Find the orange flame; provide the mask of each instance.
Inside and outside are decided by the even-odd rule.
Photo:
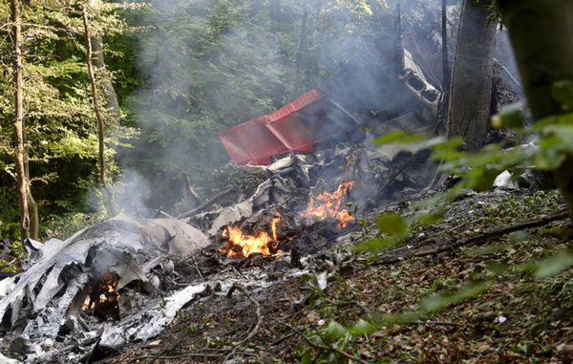
[[[354,182],[345,182],[338,186],[336,191],[332,193],[324,192],[315,197],[311,196],[308,207],[299,215],[308,222],[312,222],[328,220],[333,220],[337,221],[337,228],[340,229],[347,228],[349,223],[355,221],[355,217],[351,216],[346,209],[341,209],[346,200],[348,191],[354,186]]]
[[[118,281],[114,279],[113,275],[107,272],[102,278],[95,283],[95,286],[89,285],[87,287],[87,294],[82,305],[82,311],[96,311],[102,307],[102,305],[107,305],[111,307],[117,307],[120,295],[116,289]]]
[[[228,243],[223,248],[219,249],[220,253],[231,258],[243,258],[257,253],[269,256],[275,255],[278,245],[278,240],[277,227],[281,220],[281,216],[279,216],[272,219],[271,227],[272,233],[272,240],[267,232],[260,232],[256,235],[245,235],[239,227],[227,226],[227,227],[223,235],[224,238],[228,239]]]

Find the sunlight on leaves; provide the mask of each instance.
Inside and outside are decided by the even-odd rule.
[[[354,335],[367,335],[372,333],[378,329],[377,325],[375,325],[363,319],[359,319],[355,324],[350,330],[350,332]]]
[[[384,145],[388,144],[395,143],[406,145],[410,144],[417,143],[428,140],[430,138],[427,136],[419,135],[410,133],[403,131],[398,131],[389,133],[375,139],[375,143],[378,145]]]

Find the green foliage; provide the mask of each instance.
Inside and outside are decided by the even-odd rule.
[[[554,84],[552,90],[552,95],[554,100],[559,104],[563,111],[568,112],[573,111],[573,81],[562,81]]]
[[[52,238],[56,238],[64,240],[68,238],[78,231],[104,220],[106,216],[102,208],[101,212],[84,213],[80,212],[75,212],[59,215],[50,215],[47,220],[43,222],[44,230],[43,235]]]
[[[4,243],[9,245],[10,255],[3,254],[0,258],[0,272],[5,273],[18,273],[20,270],[20,266],[19,262],[23,261],[25,257],[25,250],[23,245],[21,241],[5,239]]]
[[[535,278],[547,278],[556,275],[560,273],[564,270],[573,266],[573,253],[570,251],[565,251],[557,253],[553,256],[542,261],[538,263],[538,268],[535,273]]]
[[[30,4],[22,1],[24,98],[26,150],[29,157],[32,188],[32,192],[40,207],[41,220],[46,220],[51,213],[57,215],[84,210],[83,201],[87,190],[95,186],[95,163],[98,154],[97,127],[92,104],[86,63],[82,17],[78,1],[59,1],[51,0]],[[0,67],[8,76],[0,79],[0,86],[8,97],[0,99],[0,157],[1,179],[9,185],[15,185],[12,142],[14,110],[12,95],[14,91],[10,76],[12,57],[11,26],[0,27]],[[92,34],[97,37],[118,36],[129,29],[120,12],[127,8],[141,8],[137,5],[100,3],[100,7],[88,9]],[[117,174],[117,166],[113,163],[114,153],[113,146],[126,143],[126,139],[134,134],[133,130],[120,126],[106,113],[106,130],[108,134],[105,153],[110,175]],[[0,215],[5,227],[17,224],[19,218],[11,215],[6,208]],[[4,19],[10,18],[10,9],[7,1],[0,4],[0,15]],[[113,82],[115,73],[106,72],[105,77]],[[105,94],[103,85],[98,85],[100,94]],[[99,80],[103,81],[104,73],[98,72]],[[90,181],[80,186],[76,181]],[[113,51],[113,47],[106,47],[106,51]],[[19,204],[12,204],[14,211]]]
[[[425,207],[430,209],[443,206],[469,189],[480,191],[490,188],[496,176],[504,170],[521,171],[532,168],[548,171],[553,171],[561,166],[567,156],[573,155],[573,113],[569,113],[573,104],[573,89],[571,81],[555,84],[553,91],[554,101],[560,104],[564,113],[541,120],[534,127],[525,129],[521,105],[514,105],[504,110],[493,119],[494,126],[512,128],[523,141],[538,137],[537,146],[504,149],[504,145],[490,144],[477,153],[464,152],[460,139],[446,141],[398,132],[390,134],[378,139],[377,144],[396,143],[407,145],[407,149],[418,150],[419,147],[432,149],[434,160],[442,162],[442,172],[461,177],[461,181],[448,191],[426,201],[416,204],[417,208]],[[408,323],[430,316],[448,307],[478,296],[490,289],[492,281],[482,279],[465,285],[460,290],[457,286],[453,291],[440,294],[433,294],[421,300],[415,308],[401,313],[388,315],[375,315],[361,318],[349,330],[334,323],[327,326],[331,335],[326,336],[327,329],[319,329],[318,337],[322,339],[329,337],[328,345],[349,341],[349,336],[370,335],[381,328],[395,324]],[[512,271],[527,275],[531,274],[538,279],[546,279],[559,274],[573,265],[573,254],[567,249],[536,263],[529,262],[511,266],[495,260],[488,261],[485,265],[488,272],[495,277]],[[401,243],[412,233],[414,221],[431,223],[436,216],[405,219],[392,211],[379,216],[376,225],[382,236],[359,245],[358,251],[377,250]],[[516,214],[520,216],[521,206],[535,206],[540,209],[548,201],[536,202],[533,195],[528,204],[523,201],[516,208],[510,197],[499,205],[507,211],[501,215],[508,217]],[[514,254],[515,250],[501,246],[466,250],[470,256],[497,254]],[[509,236],[509,244],[520,244],[528,242],[528,234],[518,233]],[[522,347],[516,350],[528,350]],[[500,216],[498,210],[496,216]]]
[[[438,312],[449,306],[453,305],[468,299],[475,297],[484,292],[489,288],[490,284],[486,282],[482,282],[480,283],[472,283],[465,286],[461,291],[446,295],[437,295],[428,297],[420,303],[420,311],[427,313]]]
[[[392,236],[401,236],[406,233],[408,228],[407,224],[401,216],[393,212],[388,212],[390,213],[385,213],[379,216],[376,222],[376,228],[383,233],[388,234]]]
[[[523,103],[519,102],[507,106],[501,110],[499,114],[492,117],[492,126],[496,128],[523,128],[525,125],[525,118],[523,112]]]
[[[351,60],[356,50],[373,48],[373,39],[380,37],[373,18],[386,8],[379,1],[342,1],[330,2],[321,0],[278,2],[275,11],[269,4],[251,0],[237,3],[221,0],[202,0],[192,2],[177,0],[158,4],[133,19],[135,25],[149,28],[133,38],[142,54],[137,58],[140,90],[126,97],[129,107],[129,114],[141,129],[142,133],[133,150],[122,153],[130,168],[134,168],[151,182],[153,194],[162,196],[160,204],[164,206],[174,205],[180,197],[173,193],[173,185],[186,174],[193,184],[206,186],[211,184],[210,172],[228,162],[228,157],[217,135],[223,129],[272,111],[311,88],[317,86],[329,75],[339,70]]]
[[[17,193],[7,187],[0,187],[0,203],[3,208],[2,213],[0,216],[0,240],[6,240],[15,241],[20,239],[21,233],[19,207]]]
[[[418,229],[439,222],[442,218],[442,213],[439,208],[432,212],[420,211],[407,218],[405,218],[394,212],[389,212],[381,214],[377,219],[376,226],[379,232],[378,237],[364,241],[355,248],[355,252],[376,251],[397,246],[402,243]]]

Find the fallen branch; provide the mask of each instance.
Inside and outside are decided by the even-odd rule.
[[[236,352],[237,348],[241,346],[255,336],[258,332],[261,326],[263,317],[261,313],[261,307],[259,302],[252,298],[250,294],[246,291],[245,287],[238,283],[234,283],[227,293],[227,297],[230,298],[235,290],[238,290],[243,293],[256,308],[257,321],[253,329],[249,333],[246,338],[235,344],[230,353],[225,358],[224,362],[227,362]]]
[[[185,174],[184,176],[185,178],[186,192],[197,201],[201,203],[203,202],[201,198],[197,192],[195,191],[195,187],[191,182],[189,176]]]
[[[372,265],[385,265],[394,264],[408,258],[415,257],[422,257],[435,255],[464,246],[480,242],[484,242],[494,237],[502,236],[514,232],[536,227],[543,226],[556,221],[567,219],[570,216],[565,208],[551,215],[542,217],[525,222],[497,229],[492,230],[448,244],[447,243],[440,247],[433,249],[417,252],[405,257],[393,257],[373,263]]]
[[[219,356],[218,354],[196,353],[186,353],[184,354],[168,356],[158,356],[150,355],[140,356],[133,359],[128,362],[128,364],[133,363],[137,363],[144,360],[167,360],[174,359],[191,358],[195,357],[214,358],[218,358]]]
[[[175,217],[174,217],[162,210],[156,210],[156,212],[154,216],[154,218],[157,218],[162,215],[166,217],[171,219],[175,219]]]
[[[568,213],[565,209],[552,215],[546,216],[533,220],[502,228],[489,231],[461,240],[450,245],[444,246],[434,249],[416,253],[412,256],[420,257],[437,254],[463,246],[478,242],[483,240],[484,241],[494,237],[502,236],[510,233],[535,227],[539,227],[555,221],[563,220],[569,217]]]
[[[369,364],[365,361],[352,355],[337,348],[333,345],[329,346],[320,345],[315,343],[307,337],[301,331],[289,324],[283,322],[283,325],[287,326],[291,330],[298,335],[310,346],[318,350],[328,352],[333,352],[338,354],[352,361],[356,361],[356,362],[364,364]]]
[[[269,346],[273,347],[298,334],[296,332],[292,332],[290,333],[289,333],[272,342]]]
[[[460,323],[453,322],[435,321],[423,321],[417,320],[419,321],[415,321],[411,322],[414,324],[425,325],[445,326],[451,326],[464,327],[467,325]]]
[[[199,213],[206,208],[214,204],[233,193],[235,191],[232,189],[228,189],[221,192],[215,196],[211,199],[202,204],[196,208],[193,209],[178,216],[176,217],[179,219],[190,217],[191,217]]]

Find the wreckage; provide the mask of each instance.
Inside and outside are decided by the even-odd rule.
[[[164,288],[166,277],[173,273],[174,263],[169,257],[184,258],[209,244],[207,237],[198,230],[184,223],[163,219],[148,221],[117,217],[103,223],[86,228],[64,241],[52,239],[43,244],[29,240],[28,269],[19,275],[2,281],[3,298],[0,302],[0,315],[3,325],[11,327],[10,350],[24,356],[27,362],[55,360],[54,354],[63,362],[77,362],[85,357],[89,347],[96,344],[116,346],[129,337],[147,338],[156,335],[166,317],[173,317],[174,313],[169,305],[138,322],[137,330],[123,333],[123,338],[111,337],[106,322],[119,320],[120,316],[125,319],[129,313],[149,309],[147,296],[158,297]],[[83,347],[86,351],[77,355],[71,353],[63,359],[57,351],[67,345]],[[121,296],[128,286],[133,290],[129,300]],[[177,302],[177,295],[172,299]]]
[[[0,301],[0,314],[4,326],[10,329],[0,342],[0,346],[25,362],[52,362],[65,363],[92,362],[118,352],[128,342],[147,340],[155,336],[176,317],[178,311],[192,302],[210,294],[224,294],[237,283],[252,290],[263,289],[277,280],[305,274],[322,274],[311,256],[335,245],[350,245],[362,236],[355,215],[360,196],[373,195],[369,189],[380,184],[367,185],[368,177],[377,178],[388,174],[400,153],[387,148],[332,145],[325,149],[317,149],[314,154],[290,154],[268,166],[256,167],[264,170],[269,177],[247,198],[220,208],[179,219],[169,218],[148,220],[120,217],[86,228],[63,242],[54,238],[43,244],[30,242],[28,269],[19,275],[2,281],[4,296]],[[408,172],[400,175],[413,180],[417,174]]]
[[[2,281],[0,310],[3,326],[9,329],[3,336],[0,346],[24,362],[52,362],[65,363],[92,362],[117,352],[128,342],[146,340],[155,336],[174,318],[179,310],[203,295],[226,291],[236,283],[256,289],[263,288],[277,279],[277,270],[284,279],[317,270],[307,257],[334,244],[352,243],[360,235],[355,216],[357,204],[366,204],[366,196],[382,196],[375,188],[392,172],[401,157],[398,148],[372,146],[359,121],[322,91],[315,89],[270,115],[249,122],[221,133],[221,139],[236,163],[254,165],[268,174],[268,179],[259,185],[250,197],[208,212],[198,213],[179,219],[170,218],[147,220],[120,216],[82,230],[66,240],[51,239],[44,244],[29,241],[28,269],[16,276]],[[396,127],[412,130],[427,126],[423,120],[412,114],[387,123]],[[408,178],[419,187],[425,185],[427,178],[401,172],[392,182],[403,185]],[[197,274],[184,278],[177,272],[192,261]],[[260,142],[255,146],[242,136],[256,134]],[[241,265],[241,261],[251,261],[253,265]],[[342,136],[343,142],[334,142]]]
[[[263,171],[267,179],[253,188],[250,196],[241,198],[233,193],[222,193],[215,199],[220,207],[204,212],[207,204],[175,218],[145,220],[121,216],[85,229],[64,241],[52,239],[43,244],[30,241],[27,271],[1,282],[0,318],[6,330],[0,342],[0,348],[18,358],[13,361],[70,363],[93,362],[118,352],[126,343],[153,338],[176,317],[178,312],[206,295],[225,294],[237,283],[252,290],[264,289],[278,280],[313,273],[324,287],[327,273],[313,259],[314,255],[334,246],[350,245],[364,236],[356,218],[368,218],[376,206],[420,191],[436,179],[436,166],[428,160],[428,152],[423,150],[404,151],[393,145],[378,146],[371,142],[374,137],[396,130],[432,135],[441,93],[407,49],[399,47],[397,68],[390,66],[389,88],[402,87],[394,98],[382,101],[393,104],[385,119],[375,116],[376,123],[358,116],[340,101],[351,88],[341,87],[332,79],[294,100],[273,113],[250,120],[221,132],[220,139],[234,162],[244,166],[244,173]],[[349,253],[331,252],[333,261],[344,259]]]
[[[290,192],[286,177],[275,176],[260,185],[255,194],[240,204],[192,217],[185,221],[173,219],[146,220],[118,217],[82,230],[63,242],[54,238],[43,244],[30,241],[29,268],[18,276],[2,281],[4,296],[0,302],[0,315],[9,331],[0,344],[24,362],[51,362],[66,363],[91,362],[117,352],[127,342],[147,340],[155,336],[176,317],[177,311],[203,295],[227,291],[236,283],[256,289],[265,287],[277,279],[278,272],[285,278],[308,272],[309,265],[302,257],[312,249],[316,251],[353,232],[347,225],[353,220],[345,209],[346,189],[316,197],[316,201],[322,201],[329,205],[326,220],[319,220],[321,206],[310,200],[299,216],[289,215],[289,211],[270,200],[270,196],[285,199]],[[259,266],[241,267],[241,262],[267,256],[260,264],[276,262],[263,269]],[[206,235],[186,222],[193,221],[218,227]],[[177,272],[190,262],[194,260],[197,274],[183,277]],[[342,232],[332,224],[340,219],[346,231]],[[304,237],[312,233],[318,238],[310,244]]]

